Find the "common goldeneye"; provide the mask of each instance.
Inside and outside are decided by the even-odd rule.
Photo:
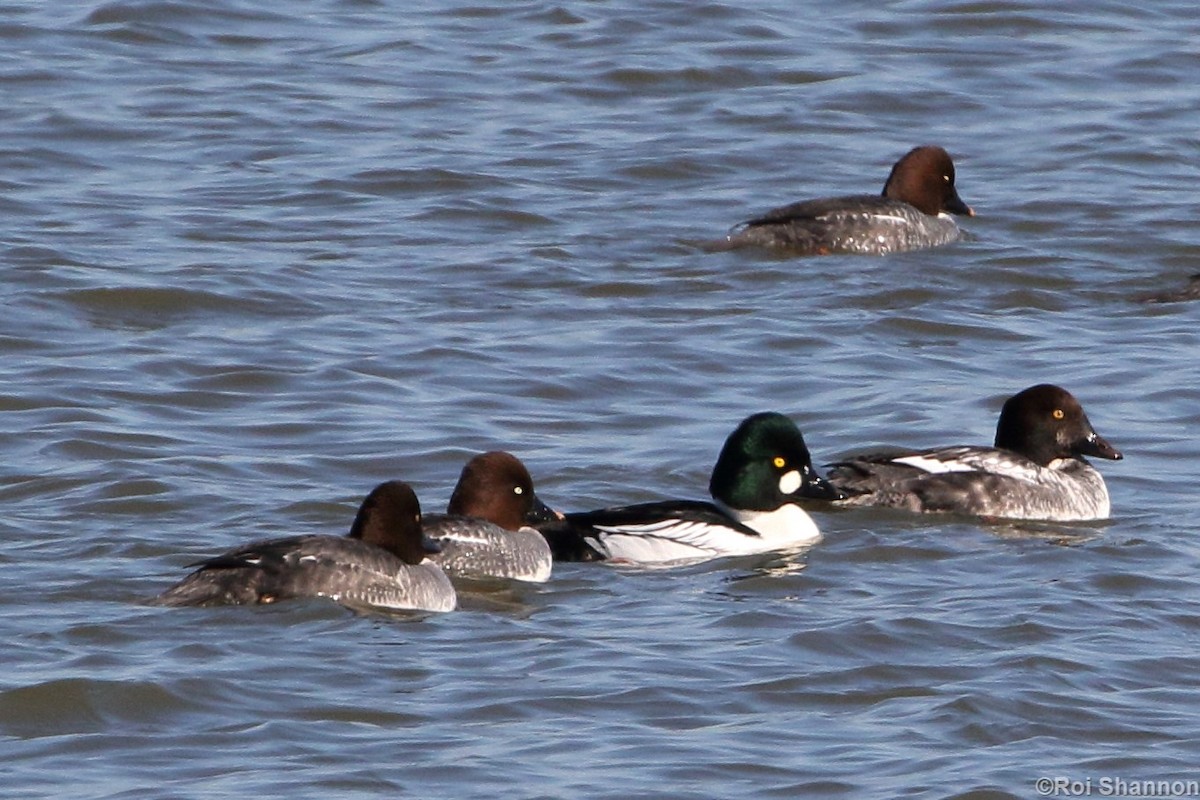
[[[802,499],[837,499],[844,496],[816,473],[801,433],[789,417],[768,411],[747,417],[727,439],[714,466],[709,486],[713,502],[672,500],[566,514],[563,521],[539,526],[559,561],[607,560],[643,564],[694,562],[722,556],[752,554],[813,544],[822,537],[813,521],[796,502]]]
[[[880,196],[856,195],[808,200],[777,208],[739,225],[723,240],[709,244],[708,249],[715,251],[752,246],[779,248],[794,255],[819,255],[841,253],[877,255],[943,245],[957,240],[961,234],[950,214],[974,216],[973,210],[960,199],[955,187],[955,169],[949,153],[939,146],[921,146],[909,151],[893,167]]]
[[[994,447],[970,446],[855,456],[831,465],[830,481],[851,496],[841,504],[895,507],[920,512],[946,512],[1002,518],[1059,521],[1105,520],[1110,514],[1110,498],[1102,475],[1082,458],[1086,455],[1119,461],[1123,456],[1096,433],[1077,399],[1061,387],[1043,384],[1026,389],[1005,401],[999,418]]]
[[[563,516],[549,509],[535,494],[532,478],[523,463],[509,452],[493,451],[473,457],[463,469],[445,514],[428,514],[422,520],[425,534],[441,546],[441,552],[430,557],[451,575],[470,577],[497,577],[543,583],[550,578],[553,556],[546,540],[532,525],[559,519]]]
[[[411,487],[397,480],[378,485],[363,501],[348,536],[308,535],[253,542],[198,563],[199,569],[152,601],[159,606],[204,606],[230,604],[262,604],[303,597],[326,597],[353,607],[373,607],[393,610],[450,611],[456,607],[456,592],[442,569],[426,557],[436,547],[423,536],[419,503]]]
[[[1193,274],[1189,278],[1187,283],[1181,288],[1144,294],[1136,298],[1139,302],[1148,303],[1165,303],[1180,302],[1200,299],[1200,274]]]

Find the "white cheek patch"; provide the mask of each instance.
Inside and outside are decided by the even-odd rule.
[[[780,476],[779,483],[779,490],[782,494],[787,495],[793,494],[801,487],[803,480],[801,475],[797,470],[792,470]]]
[[[893,463],[903,464],[917,468],[929,473],[937,474],[953,472],[965,472],[976,471],[969,465],[954,461],[945,461],[916,455],[892,459]]]

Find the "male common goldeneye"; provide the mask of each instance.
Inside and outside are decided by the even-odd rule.
[[[714,251],[753,246],[778,248],[795,255],[817,255],[842,253],[879,255],[947,244],[958,239],[961,233],[949,214],[974,216],[973,210],[960,199],[955,187],[955,169],[949,154],[940,146],[921,146],[909,151],[893,167],[880,196],[858,195],[808,200],[777,208],[739,225],[722,241],[711,243],[707,248]]]
[[[713,502],[672,500],[566,514],[563,521],[539,526],[559,561],[608,560],[644,564],[700,561],[716,557],[759,553],[816,543],[822,537],[813,521],[796,502],[804,498],[837,499],[844,496],[816,473],[801,433],[789,417],[766,411],[747,417],[727,439],[714,466],[709,486]]]
[[[413,489],[401,481],[382,483],[365,498],[347,536],[307,535],[253,542],[198,563],[200,568],[152,601],[159,606],[204,606],[228,604],[262,604],[302,597],[326,597],[352,607],[448,612],[456,607],[456,592],[444,572],[426,557],[435,547],[423,537],[419,504]]]
[[[425,534],[442,548],[430,558],[452,575],[471,577],[494,577],[543,583],[550,578],[553,556],[546,540],[532,525],[559,519],[563,516],[549,509],[535,494],[532,478],[523,463],[509,452],[493,451],[473,457],[463,469],[445,514],[427,514],[422,521]]]
[[[851,496],[841,504],[895,507],[920,512],[946,512],[1002,518],[1059,521],[1105,520],[1110,514],[1110,498],[1102,475],[1083,459],[1087,455],[1119,461],[1123,456],[1096,432],[1077,399],[1061,387],[1043,384],[1026,389],[1005,401],[999,418],[994,447],[970,446],[855,456],[831,465],[830,482]]]

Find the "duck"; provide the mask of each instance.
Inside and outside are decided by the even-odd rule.
[[[428,514],[423,519],[424,533],[441,548],[429,558],[453,577],[514,579],[520,581],[542,583],[550,579],[553,561],[550,546],[534,525],[559,519],[563,516],[546,506],[536,495],[529,471],[519,458],[507,451],[489,451],[471,458],[463,468],[444,514]]]
[[[798,503],[807,499],[833,500],[845,496],[814,471],[811,456],[800,431],[790,418],[779,412],[761,412],[746,417],[726,439],[712,471],[709,486],[712,502],[695,500],[666,500],[564,514],[564,519],[539,525],[557,561],[598,561],[653,566],[695,563],[718,557],[744,555],[799,548],[819,542],[821,534],[813,520]]]
[[[1182,287],[1143,294],[1138,296],[1136,300],[1143,303],[1168,303],[1181,302],[1200,299],[1200,274],[1192,274]]]
[[[913,148],[894,164],[880,195],[853,195],[807,200],[776,208],[736,226],[725,239],[708,244],[709,251],[731,250],[749,246],[772,248],[790,255],[863,254],[878,255],[944,245],[959,240],[961,232],[951,215],[974,216],[975,211],[959,197],[955,183],[955,168],[949,152],[938,145],[925,145]]]
[[[313,534],[255,541],[194,564],[197,569],[151,602],[164,607],[268,604],[298,598],[326,598],[350,607],[405,611],[450,612],[457,606],[456,592],[442,568],[428,558],[438,548],[423,536],[419,500],[410,485],[401,481],[389,481],[376,486],[362,502],[347,536]]]
[[[1001,410],[993,446],[959,446],[856,455],[829,465],[829,481],[848,496],[838,506],[882,506],[923,513],[950,513],[1003,519],[1066,522],[1104,520],[1111,515],[1110,495],[1102,475],[1084,457],[1121,460],[1124,456],[1096,432],[1078,400],[1069,391],[1052,384],[1037,384],[1008,397]]]

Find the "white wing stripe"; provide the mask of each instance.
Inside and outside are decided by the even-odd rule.
[[[729,537],[742,538],[746,535],[729,526],[712,524],[705,522],[668,519],[644,524],[612,525],[595,525],[596,530],[602,533],[616,536],[637,536],[658,538],[697,548],[721,552],[727,550]]]
[[[916,468],[932,474],[955,472],[970,472],[977,471],[977,467],[958,461],[945,461],[920,455],[913,455],[891,459],[895,463],[902,464]]]

